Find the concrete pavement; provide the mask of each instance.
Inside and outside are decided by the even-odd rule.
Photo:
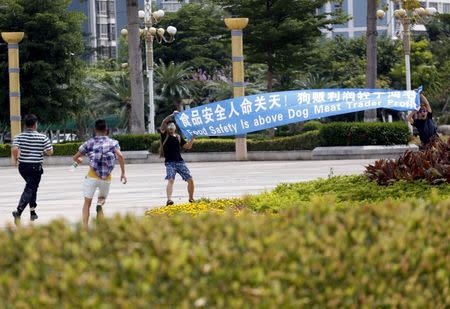
[[[188,163],[196,185],[195,198],[225,198],[257,193],[272,189],[278,184],[284,182],[297,182],[329,177],[331,167],[334,175],[361,174],[365,166],[374,160],[341,160],[333,161],[326,161],[274,161],[220,162]],[[105,215],[109,216],[118,213],[132,213],[140,216],[148,209],[164,205],[166,200],[165,193],[165,166],[160,163],[127,165],[128,184],[124,185],[119,182],[119,166],[114,171],[114,177],[109,197],[104,208]],[[83,201],[82,186],[88,166],[84,165],[79,167],[74,173],[70,172],[68,166],[46,166],[38,194],[38,205],[37,212],[39,216],[38,223],[45,223],[57,218],[63,218],[71,222],[77,222],[81,220],[81,210]],[[11,212],[15,209],[25,183],[15,168],[11,167],[0,167],[0,228],[12,222]],[[187,203],[186,185],[177,174],[174,190],[173,200],[177,203]],[[22,224],[28,224],[29,218],[29,212],[28,207],[22,216]],[[91,208],[91,213],[95,214],[95,204]]]

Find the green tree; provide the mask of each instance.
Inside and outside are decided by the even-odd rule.
[[[411,77],[412,87],[416,88],[422,85],[428,93],[437,91],[440,86],[439,74],[435,65],[435,61],[432,54],[429,41],[425,39],[416,42],[412,42],[411,47]],[[405,74],[405,66],[404,61],[399,61],[392,69],[390,73],[393,88],[398,89],[406,89]],[[396,52],[401,52],[401,49]]]
[[[249,24],[244,30],[244,45],[247,61],[255,63],[263,63],[267,65],[267,90],[272,92],[274,81],[274,75],[293,68],[300,68],[305,65],[306,60],[311,54],[311,47],[321,35],[320,29],[332,24],[342,23],[346,18],[341,11],[317,13],[326,4],[327,0],[210,0],[223,7],[233,16],[249,17]]]
[[[40,120],[50,123],[60,122],[68,118],[70,113],[78,108],[77,103],[82,87],[81,83],[83,63],[80,59],[84,49],[81,25],[84,17],[81,13],[67,11],[70,0],[1,0],[0,19],[0,31],[16,31],[25,32],[25,37],[20,44],[21,92],[21,102],[22,114],[31,113],[37,114]],[[0,118],[7,120],[9,113],[7,58],[6,50],[2,48],[0,55],[0,104]]]
[[[231,63],[231,59],[228,32],[223,22],[225,12],[217,6],[209,4],[187,4],[175,13],[169,14],[162,20],[161,25],[167,26],[172,25],[177,27],[178,31],[176,35],[176,40],[170,44],[156,44],[155,49],[155,59],[161,59],[166,63],[173,61],[176,63],[187,62],[187,65],[195,69],[201,69],[211,73]]]
[[[449,113],[450,111],[450,83],[448,82],[450,79],[450,14],[440,14],[433,18],[431,22],[427,25],[427,29],[430,40],[430,45],[433,58],[436,62],[436,66],[439,79],[439,84],[434,93],[429,96],[433,105],[433,108],[437,107],[437,110],[441,110],[445,109],[444,112]]]
[[[106,75],[99,81],[93,84],[93,89],[95,93],[92,101],[95,102],[99,109],[108,114],[118,114],[120,119],[119,128],[127,128],[128,132],[131,132],[131,94],[130,81],[127,72],[116,72],[114,73],[110,73]]]
[[[174,109],[181,110],[181,100],[185,98],[189,98],[193,89],[193,84],[191,78],[192,69],[185,63],[181,64],[176,64],[172,61],[167,65],[161,60],[160,64],[156,66],[155,71],[156,95],[157,93],[156,99],[158,102],[158,108],[156,112],[158,119],[168,114],[172,113]]]

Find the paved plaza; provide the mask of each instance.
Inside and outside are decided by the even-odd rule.
[[[365,166],[374,160],[339,160],[337,161],[273,161],[187,163],[194,177],[196,187],[195,198],[225,198],[257,193],[272,189],[278,184],[284,182],[297,182],[328,177],[331,168],[334,175],[361,174]],[[131,164],[126,166],[128,179],[128,184],[124,185],[119,181],[120,168],[116,167],[109,197],[105,207],[105,215],[110,216],[117,213],[130,213],[141,216],[148,209],[164,205],[166,200],[165,193],[165,168],[163,164]],[[38,223],[45,223],[57,218],[63,218],[71,222],[77,222],[81,220],[81,211],[83,200],[82,185],[87,169],[86,165],[80,167],[74,172],[69,172],[69,167],[63,166],[46,166],[38,194],[38,205],[37,212],[39,216]],[[0,228],[12,222],[11,212],[15,209],[25,183],[15,168],[11,167],[1,167],[0,172]],[[186,185],[177,174],[177,179],[175,183],[173,199],[176,203],[187,203]],[[23,224],[29,224],[29,208],[27,207],[23,215]],[[95,214],[95,204],[90,213]]]

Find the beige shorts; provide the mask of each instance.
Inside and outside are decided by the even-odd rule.
[[[93,178],[86,176],[84,183],[83,189],[84,193],[84,197],[87,198],[92,199],[94,195],[97,187],[99,191],[98,196],[100,198],[104,198],[106,199],[109,193],[109,192],[111,181],[102,180]]]

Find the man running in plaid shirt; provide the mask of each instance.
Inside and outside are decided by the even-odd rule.
[[[85,155],[89,157],[90,163],[90,167],[84,183],[84,193],[83,222],[86,227],[88,224],[90,208],[94,194],[97,188],[99,189],[97,207],[96,206],[97,215],[97,219],[103,218],[103,206],[108,195],[112,177],[111,173],[114,167],[116,158],[118,159],[121,170],[121,175],[120,179],[124,184],[128,181],[125,172],[125,162],[123,154],[121,153],[118,141],[112,139],[107,136],[108,130],[105,120],[96,120],[95,127],[95,137],[90,139],[79,147],[79,151],[74,155],[73,160],[79,164],[82,162],[82,156]]]

